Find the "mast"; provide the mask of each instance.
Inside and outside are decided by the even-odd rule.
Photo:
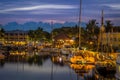
[[[80,6],[79,19],[78,25],[79,29],[79,47],[78,47],[80,50],[81,46],[81,24],[82,16],[81,18],[82,14],[82,9],[81,11],[82,7],[82,0],[80,0]]]
[[[97,52],[100,48],[101,50],[102,52],[103,50],[103,41],[102,43],[103,37],[103,33],[105,32],[104,23],[104,11],[102,9],[101,16],[101,23],[100,32],[98,40],[98,48]]]
[[[104,24],[104,13],[102,9],[102,13],[101,22],[101,26],[105,25]]]
[[[52,41],[52,49],[53,47],[53,40],[54,42],[53,37],[53,21],[51,21],[51,27],[52,31],[51,35]]]
[[[102,9],[101,18],[101,26],[100,31],[102,35],[105,31],[104,22],[104,11]]]
[[[101,52],[103,52],[103,51],[105,48],[106,47],[102,45],[104,45],[103,41],[103,37],[105,32],[104,21],[104,11],[102,9],[101,18],[101,24],[100,33],[101,37],[100,35],[101,39]],[[106,37],[107,37],[107,36],[106,35]]]

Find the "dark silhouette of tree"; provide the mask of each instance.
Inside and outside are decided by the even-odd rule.
[[[28,34],[29,38],[29,40],[30,40],[34,41],[35,37],[35,33],[34,30],[29,30]]]
[[[4,28],[3,30],[1,23],[0,25],[0,39],[4,38],[4,32],[5,34]]]
[[[35,30],[30,30],[28,33],[30,40],[35,41],[44,41],[50,39],[50,34],[48,32],[44,31],[43,30],[41,27],[37,27],[39,28]]]
[[[86,34],[87,38],[86,36],[86,42],[88,42],[88,44],[91,44],[92,41],[92,46],[94,46],[90,48],[92,48],[96,47],[98,37],[99,33],[99,28],[97,24],[98,24],[95,19],[93,19],[89,21],[86,25]]]
[[[113,25],[110,20],[106,20],[106,23],[105,28],[106,32],[112,32],[113,26]]]

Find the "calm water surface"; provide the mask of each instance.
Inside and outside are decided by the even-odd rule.
[[[72,69],[71,69],[67,66],[63,66],[52,64],[51,60],[49,59],[45,61],[42,65],[33,64],[23,63],[25,64],[21,63],[5,63],[3,67],[2,65],[0,68],[0,80],[72,80],[72,77],[75,80],[76,80],[76,75]]]
[[[87,78],[90,77],[85,75],[89,75],[94,77],[97,74],[92,73],[94,72],[90,73],[82,74],[82,73],[78,75],[78,73],[77,75],[73,69],[72,69],[67,65],[54,64],[50,61],[52,60],[48,58],[49,59],[44,60],[42,64],[30,64],[26,63],[14,62],[7,62],[2,66],[0,68],[0,80],[109,80],[107,79],[111,80],[115,80],[115,78],[114,77],[110,78],[108,75],[108,78],[106,78],[98,76],[99,78],[100,79],[91,78]]]

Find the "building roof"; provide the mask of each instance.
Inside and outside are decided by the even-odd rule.
[[[61,40],[59,39],[66,40],[70,40],[70,37],[63,33],[61,33],[57,35],[53,38],[56,40]]]

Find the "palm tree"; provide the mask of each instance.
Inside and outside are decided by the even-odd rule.
[[[106,31],[107,32],[112,32],[113,25],[110,20],[107,20],[106,23],[106,27],[105,25]]]
[[[0,40],[1,42],[4,38],[4,34],[5,32],[3,28],[2,29],[2,25],[0,25]]]
[[[88,24],[86,24],[87,37],[88,43],[91,43],[92,41],[93,47],[94,48],[96,46],[99,32],[99,27],[96,25],[98,24],[95,19],[93,19],[89,21]]]

